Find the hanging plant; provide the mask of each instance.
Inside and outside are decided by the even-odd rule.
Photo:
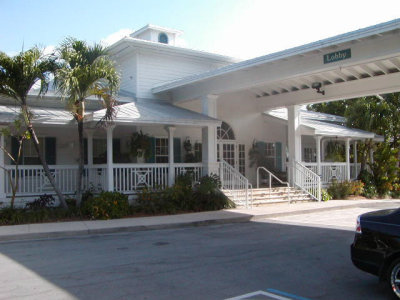
[[[135,132],[131,135],[130,144],[130,153],[135,157],[143,157],[147,159],[151,156],[151,142],[150,137],[146,134],[142,134],[144,133],[140,130],[139,132]]]

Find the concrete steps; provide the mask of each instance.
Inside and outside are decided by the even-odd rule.
[[[249,190],[249,206],[250,204],[250,192],[252,192],[253,198],[253,206],[257,206],[276,203],[283,203],[288,202],[288,187],[276,187],[271,189],[267,188],[260,188]],[[230,198],[236,205],[241,206],[245,206],[245,190],[222,190],[226,196]],[[293,188],[289,188],[289,192],[290,202],[304,202],[313,201],[312,197],[306,193],[300,190],[297,190]]]

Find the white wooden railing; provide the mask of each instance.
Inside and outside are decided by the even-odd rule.
[[[270,171],[264,167],[258,167],[257,170],[257,188],[259,188],[260,184],[260,171],[262,171],[266,172],[269,176],[269,196],[271,196],[272,186],[272,180],[273,178],[283,185],[286,185],[287,187],[287,196],[289,204],[291,202],[290,197],[290,186],[288,182],[284,182],[276,176]]]
[[[18,178],[18,182],[17,195],[40,195],[46,193],[50,194],[54,192],[50,183],[43,170],[42,166],[33,165],[31,166],[19,166],[17,173],[14,166],[6,166],[5,187],[5,191],[7,195],[11,195],[11,187],[9,184],[9,174],[14,181],[17,176]],[[57,186],[65,194],[72,194],[76,192],[76,178],[78,170],[78,166],[74,165],[50,165],[49,167],[50,171],[54,178]],[[83,180],[83,189],[87,189],[92,188],[100,190],[105,188],[106,180],[106,165],[97,165],[94,167],[90,167],[85,166]]]
[[[299,188],[305,192],[318,201],[321,201],[321,179],[319,175],[314,172],[304,165],[299,162],[294,162],[294,165],[292,166],[293,178],[295,186]]]
[[[249,182],[247,178],[225,161],[221,159],[219,166],[219,174],[221,182],[221,186],[222,190],[228,190],[229,195],[232,201],[239,205],[245,205],[245,207],[252,206],[253,199],[252,194],[252,186]]]
[[[346,180],[347,172],[347,167],[346,163],[334,162],[321,162],[321,178],[323,186],[329,185],[333,180],[342,181]],[[361,164],[357,164],[357,173],[356,168],[353,162],[350,166],[351,175],[350,178],[355,179],[357,178],[360,167]],[[306,167],[313,171],[313,172],[318,174],[318,168],[317,163],[303,163]]]
[[[198,182],[203,175],[203,164],[201,163],[176,163],[175,165],[174,163],[175,173],[175,177],[189,173],[193,176],[193,180]]]
[[[168,184],[169,164],[113,164],[114,190],[129,194],[135,193],[139,190],[145,188],[165,188]],[[45,194],[54,194],[53,189],[46,176],[41,165],[19,166],[18,172],[15,171],[15,166],[6,166],[6,174],[4,183],[7,196],[10,196],[12,192],[9,182],[9,173],[14,180],[18,176],[18,183],[17,196],[35,196]],[[76,180],[78,169],[78,165],[50,165],[49,167],[57,185],[63,194],[72,194],[76,193]],[[89,167],[85,165],[83,180],[83,189],[93,189],[96,191],[107,190],[107,165],[96,165]],[[193,176],[194,180],[197,181],[202,177],[203,167],[201,163],[173,164],[176,176],[190,172]]]

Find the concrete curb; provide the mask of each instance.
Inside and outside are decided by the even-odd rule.
[[[4,234],[0,235],[0,242],[7,241],[30,240],[56,238],[86,236],[101,234],[106,234],[130,232],[169,229],[183,228],[212,225],[249,222],[263,219],[295,215],[302,215],[317,212],[329,211],[360,207],[366,203],[354,204],[333,206],[331,207],[323,207],[299,210],[295,211],[258,214],[243,214],[243,216],[227,217],[216,218],[201,220],[169,223],[142,225],[140,224],[123,226],[107,227],[92,229],[88,228],[80,230],[51,231],[45,232],[20,233],[8,234]]]

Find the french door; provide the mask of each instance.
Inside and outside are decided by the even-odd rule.
[[[245,144],[239,144],[235,141],[229,140],[222,140],[217,142],[217,157],[219,162],[222,159],[228,163],[234,168],[244,175],[245,175]]]

